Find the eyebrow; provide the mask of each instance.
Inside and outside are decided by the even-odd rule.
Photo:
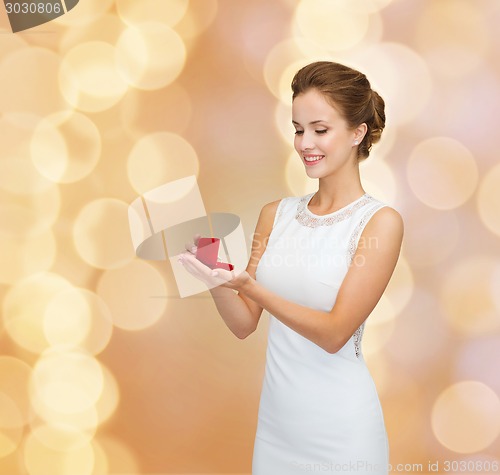
[[[322,122],[328,123],[328,121],[324,120],[314,120],[316,121],[312,121],[308,124],[311,125],[312,125]],[[300,125],[299,123],[293,120],[292,119],[292,123],[296,125]]]

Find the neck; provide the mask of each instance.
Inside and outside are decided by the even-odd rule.
[[[319,188],[314,200],[315,206],[325,209],[333,206],[337,207],[341,207],[346,205],[363,195],[365,192],[361,183],[359,169],[359,165],[356,161],[356,163],[338,171],[334,174],[326,177],[319,178]]]

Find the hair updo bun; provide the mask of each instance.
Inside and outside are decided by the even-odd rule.
[[[358,160],[362,160],[368,157],[373,144],[379,141],[385,125],[385,102],[377,92],[372,90],[370,83],[363,73],[341,64],[327,61],[318,61],[301,68],[295,75],[291,85],[293,93],[292,100],[297,96],[311,89],[315,89],[324,95],[331,105],[338,109],[350,127],[355,128],[364,122],[367,127],[367,131],[362,141],[358,147]]]

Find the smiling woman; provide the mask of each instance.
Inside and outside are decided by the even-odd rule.
[[[367,157],[373,143],[379,140],[385,124],[384,101],[371,87],[364,74],[340,64],[324,61],[310,64],[298,71],[292,82],[293,95],[292,120],[296,131],[294,145],[308,176],[319,180],[318,192],[299,197],[288,197],[265,205],[262,209],[255,231],[250,261],[245,271],[213,270],[195,258],[198,238],[179,259],[187,270],[208,285],[220,314],[231,331],[239,338],[245,338],[255,330],[264,309],[271,313],[265,373],[260,402],[252,465],[252,475],[283,474],[298,474],[316,467],[345,474],[388,475],[388,443],[383,414],[374,383],[363,358],[361,342],[366,320],[382,296],[397,263],[403,235],[403,223],[398,212],[365,192],[360,182],[359,161]]]

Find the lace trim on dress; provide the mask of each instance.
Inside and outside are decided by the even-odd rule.
[[[284,199],[281,199],[278,205],[275,218],[274,220],[273,227],[274,227],[279,220],[281,216],[283,213],[286,198],[282,198]]]
[[[380,204],[368,210],[362,217],[355,228],[350,237],[348,246],[347,259],[347,264],[351,265],[358,243],[358,238],[362,230],[368,221],[374,213],[384,206],[383,204]]]
[[[347,256],[347,260],[348,266],[351,265],[355,252],[357,248],[358,238],[362,230],[368,221],[374,213],[386,205],[380,204],[370,209],[364,214],[352,233],[350,237],[348,248]],[[353,339],[356,357],[359,358],[361,351],[361,344],[365,323],[364,321],[353,334]]]
[[[357,210],[375,199],[371,196],[366,194],[351,204],[339,210],[324,216],[315,216],[308,210],[307,205],[312,197],[312,193],[301,198],[297,207],[297,212],[295,218],[302,225],[310,227],[327,226],[340,222],[348,218]]]
[[[353,335],[354,346],[355,350],[356,357],[359,358],[361,351],[361,342],[363,334],[365,323],[364,321],[359,328],[358,326],[358,328]]]

